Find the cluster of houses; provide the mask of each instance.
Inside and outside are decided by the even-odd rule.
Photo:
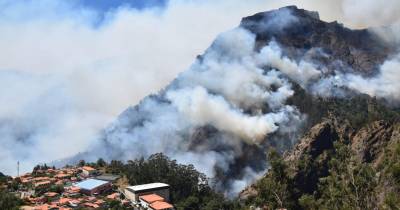
[[[19,187],[16,193],[27,205],[23,206],[22,209],[29,210],[53,210],[91,209],[104,209],[116,204],[124,206],[126,209],[143,210],[170,210],[174,209],[173,205],[169,203],[170,199],[169,192],[170,188],[168,184],[160,183],[153,183],[134,186],[122,187],[115,184],[119,176],[107,174],[102,174],[93,167],[85,166],[83,167],[73,167],[58,169],[51,168],[43,170],[37,170],[34,174],[30,173],[25,174],[14,179],[19,183]]]

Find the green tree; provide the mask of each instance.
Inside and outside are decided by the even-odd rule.
[[[20,208],[18,207],[22,205],[22,200],[21,200],[12,194],[8,193],[4,191],[0,191],[0,209],[9,210],[16,210]]]
[[[103,167],[107,165],[107,163],[103,160],[105,159],[99,158],[96,163],[97,166],[99,167]]]
[[[78,165],[80,167],[82,167],[86,165],[86,164],[85,160],[79,160]]]
[[[289,174],[289,169],[287,164],[275,150],[271,150],[268,155],[268,159],[271,166],[266,176],[257,183],[257,188],[259,192],[259,196],[256,200],[256,204],[260,206],[267,204],[269,207],[274,209],[279,208],[295,208],[294,190],[293,181]]]
[[[377,208],[376,194],[375,189],[377,185],[376,170],[369,165],[360,162],[354,158],[355,156],[352,152],[349,146],[339,142],[335,142],[335,153],[329,163],[329,176],[321,179],[321,183],[318,190],[321,195],[318,201],[321,204],[323,208],[332,209],[373,209]]]
[[[231,209],[231,202],[226,200],[223,196],[213,191],[208,184],[207,177],[195,169],[193,165],[188,165],[178,164],[176,160],[172,160],[163,154],[159,153],[151,156],[147,159],[142,158],[134,160],[130,160],[125,164],[119,161],[112,160],[106,167],[106,171],[122,175],[128,179],[130,185],[135,185],[156,182],[168,183],[171,187],[170,197],[172,202],[176,204],[177,209],[209,209],[212,207],[218,209]],[[220,207],[215,206],[217,202]]]
[[[54,192],[61,194],[64,190],[64,186],[62,185],[54,185],[50,187],[49,191]]]

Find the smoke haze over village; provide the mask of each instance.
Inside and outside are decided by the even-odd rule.
[[[72,157],[80,153],[86,158],[95,160],[100,157],[108,159],[118,158],[126,160],[163,152],[182,163],[195,165],[197,169],[211,177],[216,175],[215,166],[228,173],[237,159],[245,155],[244,145],[261,145],[269,134],[289,135],[287,141],[295,141],[298,130],[307,117],[286,100],[294,94],[293,81],[315,96],[328,97],[342,97],[351,92],[361,93],[386,100],[391,104],[398,104],[400,100],[400,75],[397,70],[400,65],[400,55],[393,55],[380,65],[377,73],[369,77],[351,72],[335,71],[333,75],[323,66],[302,55],[293,60],[285,54],[288,50],[273,40],[258,50],[256,35],[248,30],[237,26],[242,17],[288,5],[319,12],[320,18],[326,21],[337,21],[353,29],[372,27],[371,31],[387,43],[397,47],[400,41],[400,1],[389,0],[384,4],[371,0],[363,1],[362,6],[358,0],[326,1],[307,0],[297,1],[254,0],[250,1],[187,1],[175,0],[136,5],[125,4],[102,7],[95,7],[74,1],[16,1],[2,0],[0,4],[0,102],[4,104],[0,108],[0,171],[10,174],[16,174],[16,162],[20,161],[22,171],[30,171],[34,165]],[[266,166],[255,168],[252,161],[245,161],[238,175],[225,183],[219,183],[235,194],[265,172]],[[298,19],[288,10],[282,9],[257,29],[278,31],[297,23]],[[188,143],[185,135],[193,134],[197,128],[211,126],[221,132],[214,135],[214,144],[204,143],[194,146]],[[263,103],[267,103],[268,111],[264,110]]]

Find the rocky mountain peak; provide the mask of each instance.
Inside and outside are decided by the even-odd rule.
[[[300,9],[295,6],[290,6],[266,12],[262,12],[242,19],[240,26],[245,28],[257,35],[257,40],[260,47],[273,40],[286,47],[285,53],[292,58],[296,58],[300,55],[308,56],[315,62],[333,69],[337,67],[337,61],[341,61],[344,67],[349,67],[359,72],[367,75],[372,74],[377,70],[377,66],[383,62],[387,56],[395,50],[390,46],[381,40],[373,33],[369,29],[357,30],[352,30],[345,27],[341,24],[337,22],[327,22],[320,20],[318,12],[304,10]],[[317,48],[320,53],[322,50],[324,57],[319,53],[313,53]]]

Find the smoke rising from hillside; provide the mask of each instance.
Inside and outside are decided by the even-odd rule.
[[[179,161],[190,163],[211,177],[217,176],[216,169],[221,170],[225,173],[234,173],[223,183],[216,182],[218,186],[230,193],[235,193],[242,189],[231,188],[254,180],[254,176],[264,171],[265,167],[258,163],[259,168],[252,166],[252,162],[260,161],[256,156],[250,160],[239,160],[249,151],[242,148],[245,144],[256,150],[265,159],[264,149],[257,144],[268,140],[268,135],[276,132],[285,133],[296,133],[296,127],[301,124],[303,117],[294,106],[285,105],[286,99],[293,95],[291,84],[285,75],[274,69],[265,67],[265,63],[261,61],[260,53],[255,52],[255,36],[243,28],[237,28],[220,35],[204,55],[195,62],[188,70],[184,72],[159,96],[147,97],[136,107],[128,109],[109,129],[105,131],[103,144],[97,145],[94,150],[90,150],[84,157],[94,160],[99,157],[126,159],[136,158],[150,155],[157,152],[162,152]],[[206,126],[210,126],[218,131],[210,135],[200,133]],[[238,172],[231,172],[232,168],[238,161],[245,166]],[[287,58],[269,56],[275,59],[282,59],[286,62],[294,64]],[[288,71],[292,71],[292,65],[284,66]],[[268,51],[262,50],[262,55],[267,55]],[[208,159],[205,165],[204,158]],[[98,152],[104,149],[104,153]]]
[[[400,64],[399,55],[394,58],[386,61],[380,66],[380,70],[376,76],[370,78],[366,78],[359,75],[350,74],[346,74],[338,76],[335,80],[339,80],[338,85],[350,88],[350,89],[373,96],[379,98],[383,98],[393,103],[398,104],[400,103]]]
[[[130,105],[138,103],[143,97],[162,88],[175,78],[177,74],[188,67],[196,56],[205,50],[219,32],[235,27],[242,17],[256,12],[265,4],[258,0],[245,3],[241,1],[170,1],[165,8],[148,8],[144,10],[138,10],[122,7],[104,15],[103,24],[93,26],[98,20],[99,13],[86,8],[76,8],[67,1],[55,0],[21,1],[2,0],[0,4],[0,100],[3,105],[0,109],[0,143],[5,146],[0,147],[0,171],[9,174],[16,174],[16,161],[21,161],[21,171],[30,171],[34,165],[70,156],[85,150],[101,129],[105,127],[123,110]],[[223,15],[219,11],[225,11]]]

